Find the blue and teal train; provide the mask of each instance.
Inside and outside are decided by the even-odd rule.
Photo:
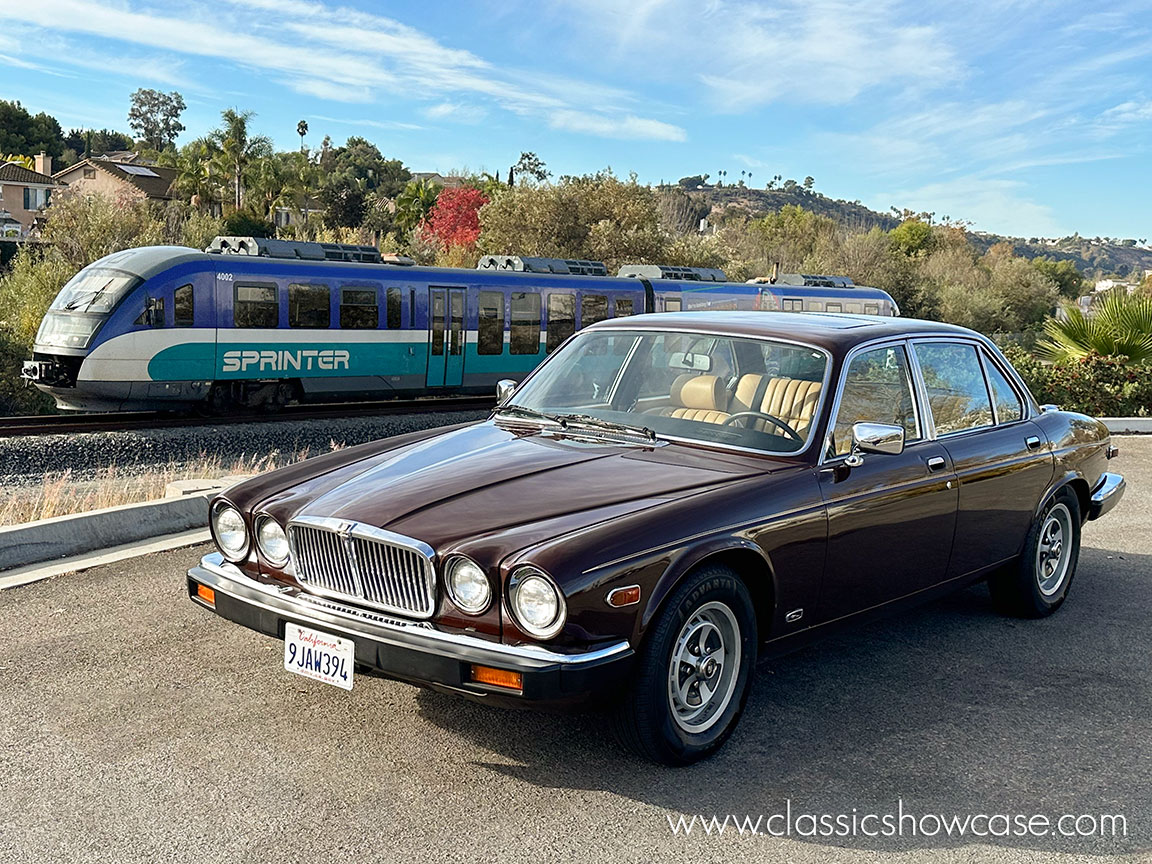
[[[474,270],[422,267],[367,247],[244,238],[216,238],[205,252],[183,247],[147,247],[114,253],[85,268],[62,289],[43,320],[22,375],[54,398],[61,409],[98,411],[272,408],[291,402],[356,400],[445,393],[490,392],[500,378],[521,378],[576,330],[598,320],[648,312],[706,308],[899,314],[889,294],[836,277],[790,276],[747,283],[727,283],[721,271],[634,264],[609,277],[597,262],[490,255]]]

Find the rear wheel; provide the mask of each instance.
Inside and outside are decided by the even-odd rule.
[[[651,629],[640,652],[635,678],[614,719],[617,735],[625,746],[642,757],[670,765],[686,765],[711,755],[727,740],[738,722],[749,692],[757,645],[756,618],[750,595],[742,580],[729,568],[717,565],[706,567],[689,576],[668,600],[662,613]]]
[[[1043,509],[1034,522],[1027,536],[1021,556],[1017,561],[989,579],[989,587],[994,602],[1002,612],[1023,617],[1043,617],[1056,611],[1066,599],[1077,567],[1081,535],[1081,520],[1079,500],[1073,489],[1065,487],[1059,491]]]

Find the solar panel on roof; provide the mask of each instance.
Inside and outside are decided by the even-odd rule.
[[[118,166],[126,173],[138,176],[153,177],[160,177],[157,173],[146,167],[133,165],[122,165]]]

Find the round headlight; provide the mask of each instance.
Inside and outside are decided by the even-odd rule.
[[[211,519],[212,532],[217,544],[226,557],[233,560],[242,559],[248,548],[248,530],[243,516],[233,505],[223,502],[213,508]]]
[[[522,567],[513,572],[510,582],[511,608],[520,627],[526,632],[538,638],[548,638],[559,632],[565,623],[566,609],[562,596],[551,580],[540,571],[529,567]]]
[[[475,562],[463,557],[456,557],[450,560],[446,569],[445,582],[452,601],[463,611],[470,614],[479,614],[487,608],[491,599],[491,590],[488,578],[482,569]]]
[[[283,529],[277,521],[270,516],[262,515],[256,521],[256,539],[259,550],[272,564],[282,565],[287,562],[289,555],[288,539]]]

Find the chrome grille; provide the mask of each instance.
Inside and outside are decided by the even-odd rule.
[[[301,584],[317,594],[352,599],[379,609],[415,618],[428,618],[434,613],[436,598],[436,583],[432,549],[418,540],[350,521],[317,517],[303,517],[288,524],[288,537],[296,575]]]

